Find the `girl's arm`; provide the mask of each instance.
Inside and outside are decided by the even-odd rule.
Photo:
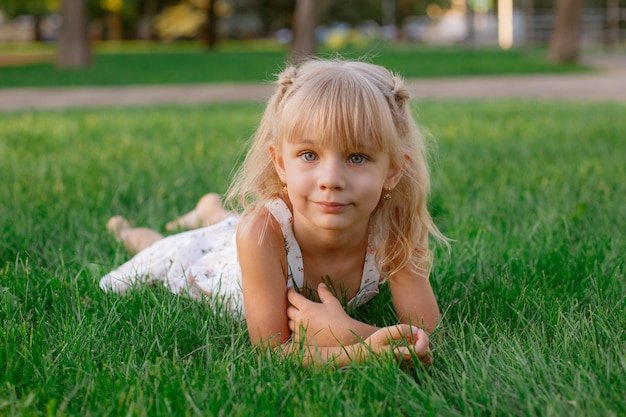
[[[242,218],[238,227],[236,239],[239,260],[242,276],[242,288],[248,331],[252,344],[266,343],[273,347],[280,345],[290,339],[291,333],[288,326],[287,311],[288,306],[286,293],[287,263],[283,236],[279,225],[267,210],[263,209],[256,213]]]
[[[440,318],[440,313],[436,299],[428,278],[428,274],[426,270],[415,273],[405,268],[389,277],[389,282],[393,303],[397,314],[401,323],[409,324],[423,329],[429,334],[433,332]]]
[[[379,329],[363,340],[349,345],[339,346],[323,346],[311,345],[301,342],[292,341],[281,345],[282,350],[289,354],[294,353],[300,356],[303,366],[325,364],[329,363],[339,366],[344,366],[351,363],[358,363],[362,362],[372,355],[379,356],[386,354],[393,355],[398,360],[413,365],[413,357],[425,364],[431,364],[429,336],[421,329],[411,326],[400,324]]]
[[[261,213],[242,219],[237,232],[237,245],[242,274],[242,285],[248,330],[252,344],[277,348],[288,353],[301,354],[304,366],[332,362],[340,366],[352,362],[360,362],[372,354],[378,355],[387,352],[396,356],[399,360],[410,361],[412,354],[427,360],[428,350],[428,336],[423,332],[411,326],[401,325],[378,330],[368,325],[367,337],[339,346],[327,346],[291,339],[292,334],[289,328],[287,312],[288,305],[286,284],[287,268],[284,242],[279,224],[271,217]]]
[[[306,339],[308,343],[323,346],[335,346],[355,343],[366,338],[375,332],[378,328],[356,320],[348,316],[337,298],[323,284],[318,287],[318,294],[321,302],[313,302],[290,288],[287,294],[290,305],[287,311],[289,318],[289,327],[296,341],[301,341]],[[394,274],[389,279],[391,292],[395,309],[401,323],[412,325],[425,329],[429,335],[433,331],[439,319],[439,309],[426,272],[415,274],[405,268]]]
[[[237,232],[237,246],[242,275],[242,285],[248,330],[253,344],[263,341],[273,340],[272,345],[281,344],[290,338],[295,329],[294,341],[301,342],[298,331],[303,324],[303,320],[287,317],[296,314],[307,319],[306,326],[317,335],[315,339],[311,338],[306,342],[320,346],[346,346],[362,341],[379,329],[348,317],[340,303],[324,285],[317,289],[323,303],[312,302],[292,289],[287,290],[287,262],[283,237],[279,224],[266,211],[242,219]],[[297,330],[294,323],[298,323]]]
[[[305,346],[325,347],[319,353],[334,355],[340,361],[350,356],[350,349],[358,349],[362,342],[369,343],[368,338],[386,334],[379,332],[392,327],[381,329],[349,317],[342,307],[339,301],[322,283],[318,288],[318,294],[321,302],[315,302],[307,299],[292,289],[288,290],[287,294],[290,305],[287,310],[289,328],[292,332],[292,341]],[[428,335],[433,331],[439,318],[439,310],[430,284],[426,276],[413,274],[407,270],[402,270],[389,279],[394,306],[406,336],[410,334],[408,329],[415,331],[419,328],[421,333],[420,344],[410,347],[425,365],[430,363]]]
[[[425,365],[431,364],[429,333],[434,329],[439,316],[438,307],[427,280],[427,288],[407,281],[412,274],[398,276],[393,285],[392,295],[401,324],[382,328],[375,327],[351,318],[344,311],[339,301],[322,285],[317,289],[321,302],[313,302],[291,289],[287,292],[290,305],[287,311],[289,328],[292,332],[291,344],[287,343],[281,347],[287,352],[299,351],[302,355],[303,365],[333,362],[341,366],[351,362],[360,362],[372,354],[379,355],[385,352],[392,354],[399,360],[411,363],[415,356]],[[403,291],[416,290],[426,292],[422,297],[418,294],[404,294]]]

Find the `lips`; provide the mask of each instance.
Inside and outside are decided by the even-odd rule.
[[[347,207],[348,207],[348,204],[339,203],[337,202],[322,201],[316,203],[323,211],[332,213],[341,211]]]

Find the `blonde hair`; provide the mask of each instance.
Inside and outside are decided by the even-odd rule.
[[[245,159],[228,192],[227,199],[232,205],[239,205],[248,213],[266,205],[271,199],[284,198],[283,185],[269,156],[269,145],[280,150],[282,141],[300,137],[305,132],[313,131],[321,146],[328,144],[351,148],[363,140],[389,155],[391,165],[401,170],[403,176],[391,193],[393,198],[387,202],[382,199],[370,217],[370,231],[376,238],[376,262],[381,273],[390,274],[406,267],[415,272],[429,269],[431,261],[428,239],[429,234],[445,241],[444,237],[435,226],[427,208],[427,201],[430,190],[430,180],[424,139],[413,118],[408,104],[409,94],[403,80],[383,67],[363,62],[313,59],[298,66],[289,66],[278,75],[278,88],[270,99]]]

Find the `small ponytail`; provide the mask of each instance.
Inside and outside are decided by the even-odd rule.
[[[297,76],[297,68],[291,65],[286,68],[278,75],[277,79],[279,87],[276,96],[276,102],[280,101],[294,84],[294,81]]]
[[[404,104],[409,100],[410,96],[409,92],[402,78],[398,76],[393,76],[393,80],[394,84],[392,91],[392,96],[395,102],[398,107],[403,107]]]

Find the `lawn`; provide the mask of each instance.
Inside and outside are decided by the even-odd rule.
[[[285,65],[287,46],[266,42],[225,43],[214,51],[206,51],[196,44],[143,44],[139,43],[119,44],[103,44],[95,48],[93,65],[85,70],[59,70],[53,64],[53,49],[41,47],[24,51],[8,46],[0,47],[0,55],[38,54],[45,57],[46,62],[12,66],[0,66],[0,88],[10,87],[144,85],[159,84],[267,81]],[[387,67],[407,77],[429,77],[475,75],[549,73],[584,71],[583,67],[568,65],[555,65],[547,63],[545,51],[533,49],[516,49],[505,51],[494,48],[425,47],[408,44],[386,44],[380,43],[358,48],[352,47],[337,52],[346,58],[364,59]],[[321,50],[320,54],[326,57],[337,55],[335,51]]]
[[[143,225],[162,229],[164,222],[194,204],[197,197],[208,190],[224,192],[233,167],[241,160],[241,150],[260,116],[260,105],[244,104],[0,113],[0,295],[0,415],[89,415],[368,416],[503,416],[614,416],[626,414],[626,282],[624,272],[626,216],[625,117],[624,104],[511,101],[424,102],[415,105],[416,114],[433,136],[433,193],[431,207],[439,226],[454,241],[450,250],[435,247],[435,264],[431,279],[443,313],[431,369],[404,370],[387,358],[341,369],[302,369],[293,361],[256,355],[247,342],[245,326],[207,304],[179,298],[157,288],[145,288],[121,297],[100,292],[97,278],[128,257],[103,230],[107,217],[120,213]],[[356,315],[376,323],[392,323],[388,291],[384,291]]]

